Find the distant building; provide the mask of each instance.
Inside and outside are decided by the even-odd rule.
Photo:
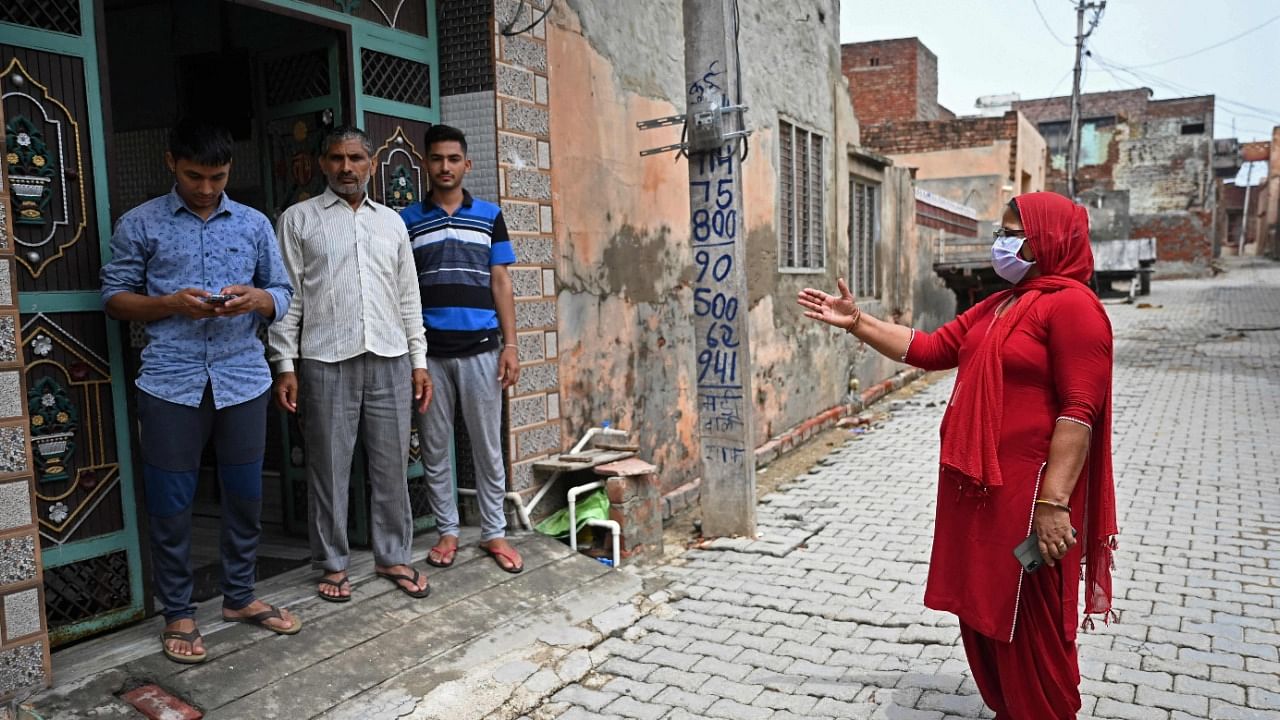
[[[955,294],[961,309],[1006,284],[994,275],[981,236],[988,235],[999,222],[1006,204],[1016,195],[1045,189],[1046,143],[1032,123],[1011,109],[994,116],[958,117],[937,103],[937,58],[917,37],[842,45],[842,65],[859,119],[863,146],[892,159],[894,164],[914,168],[917,187],[928,194],[917,197],[917,226],[931,228],[935,243],[935,268]],[[964,208],[964,233],[951,223],[931,223],[929,216],[941,212],[931,199]],[[1000,98],[992,96],[989,112],[1000,102],[1014,103],[1016,94]]]
[[[1220,210],[1221,183],[1215,182],[1214,96],[1152,100],[1149,88],[1082,94],[1079,165],[1076,177],[1077,197],[1092,209],[1093,239],[1157,238],[1159,259],[1155,267],[1158,277],[1206,274],[1227,226]],[[1066,153],[1071,111],[1070,96],[1017,101],[1013,107],[1027,116],[1047,141],[1050,161],[1046,182],[1048,189],[1066,193]]]
[[[891,121],[933,120],[954,118],[955,114],[938,103],[938,72],[937,57],[917,37],[903,38],[841,45],[842,69],[849,82],[856,115],[861,125],[866,126]]]

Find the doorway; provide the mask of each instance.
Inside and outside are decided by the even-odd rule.
[[[274,223],[288,205],[323,192],[325,182],[314,161],[325,130],[343,122],[351,98],[347,32],[296,16],[221,0],[106,0],[103,6],[110,96],[107,100],[107,141],[112,223],[131,207],[169,192],[173,181],[163,159],[172,125],[179,117],[196,116],[227,127],[236,143],[227,196],[262,212]],[[271,406],[263,478],[263,533],[258,552],[259,581],[307,563],[309,557],[305,529],[305,490],[299,488],[301,457],[290,457],[288,437],[297,433],[296,422]],[[212,446],[207,447],[194,509],[192,555],[195,584],[192,600],[203,601],[218,594],[220,501]],[[142,323],[131,323],[125,344],[125,374],[130,384],[130,404],[146,336]]]

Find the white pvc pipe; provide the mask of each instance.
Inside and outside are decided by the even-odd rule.
[[[570,541],[571,548],[576,552],[578,548],[577,539],[576,510],[576,500],[579,495],[588,491],[598,489],[605,486],[605,481],[596,481],[588,483],[570,488],[567,493],[568,507],[569,511]]]
[[[587,430],[577,444],[574,445],[569,454],[575,454],[580,452],[595,435],[599,433],[603,429],[596,427],[592,427]]]
[[[612,533],[613,568],[617,570],[620,564],[620,525],[616,521],[610,520],[588,520],[586,524],[590,526],[603,527],[609,528]]]
[[[508,492],[503,494],[506,499],[512,502],[516,509],[518,517],[524,529],[532,531],[533,527],[528,511],[523,504],[519,493],[512,492]],[[475,496],[478,492],[472,488],[457,488],[457,494],[462,495]]]

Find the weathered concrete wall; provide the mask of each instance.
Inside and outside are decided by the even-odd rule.
[[[1013,185],[1017,194],[1044,191],[1045,185],[1048,157],[1047,143],[1035,126],[1021,113],[1016,113],[1016,140],[1013,148],[1015,169],[1013,179]]]
[[[1157,277],[1170,277],[1207,274],[1216,246],[1225,236],[1223,215],[1217,208],[1220,187],[1213,176],[1213,152],[1214,98],[1210,96],[1151,101],[1148,89],[1082,95],[1082,118],[1114,118],[1114,124],[1084,125],[1081,140],[1081,166],[1077,175],[1077,194],[1084,200],[1126,190],[1130,216],[1127,223],[1112,223],[1114,229],[1127,225],[1133,237],[1157,237],[1158,244]],[[1031,123],[1063,123],[1070,118],[1069,97],[1021,101],[1013,106],[1027,115]],[[1048,174],[1049,189],[1066,192],[1065,157],[1056,156]]]
[[[639,133],[636,121],[678,113],[684,106],[682,17],[680,0],[618,3],[611,0],[571,0],[558,6],[548,33],[554,213],[559,252],[558,297],[562,430],[566,440],[605,418],[637,432],[644,456],[661,466],[665,489],[684,483],[698,474],[693,395],[696,368],[692,313],[687,166],[668,155],[640,159],[640,149],[676,141],[679,131]],[[745,102],[750,106],[751,154],[744,166],[744,228],[746,233],[756,435],[757,443],[845,399],[851,374],[869,384],[892,373],[892,364],[855,357],[852,339],[803,320],[793,299],[803,286],[831,287],[848,272],[848,149],[856,145],[858,128],[840,68],[837,1],[811,1],[798,22],[794,4],[743,0],[742,52],[771,59],[768,63],[744,63]],[[826,269],[818,272],[778,271],[777,192],[779,116],[826,137],[824,170]]]

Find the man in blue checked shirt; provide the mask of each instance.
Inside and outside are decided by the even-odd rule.
[[[165,159],[176,180],[172,192],[130,210],[118,221],[111,243],[113,260],[101,270],[101,294],[108,313],[116,319],[145,322],[148,339],[136,385],[147,511],[149,515],[155,592],[162,602],[166,625],[161,637],[165,656],[178,663],[199,663],[208,658],[193,616],[190,552],[192,507],[203,447],[213,437],[222,492],[222,615],[226,621],[250,623],[280,634],[296,634],[302,622],[287,610],[277,609],[255,598],[256,551],[261,527],[261,479],[270,375],[257,329],[285,315],[293,293],[270,222],[262,213],[231,200],[224,192],[232,163],[232,139],[226,130],[186,120],[173,129]]]

